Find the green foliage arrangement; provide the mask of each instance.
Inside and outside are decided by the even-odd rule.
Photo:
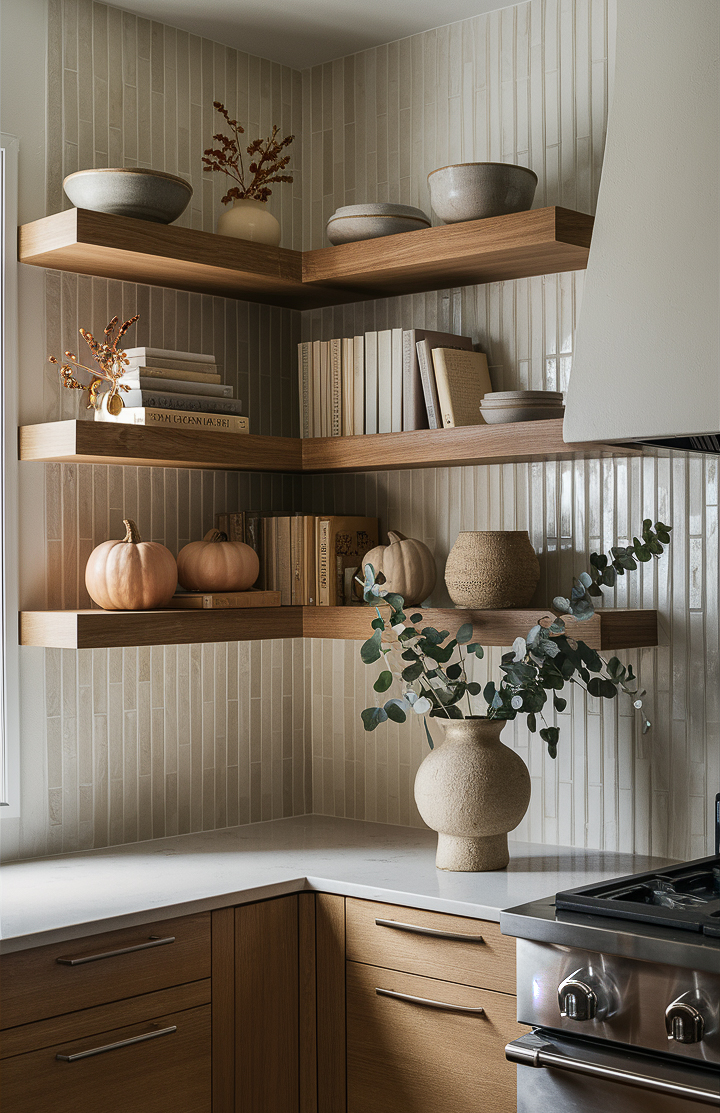
[[[594,614],[593,598],[601,597],[603,587],[614,587],[617,578],[660,556],[670,541],[671,527],[645,518],[640,539],[635,537],[629,547],[612,546],[608,555],[593,553],[590,558],[591,573],[583,572],[574,581],[570,598],[557,597],[552,601],[557,617],[540,621],[501,658],[499,684],[489,680],[484,687],[467,677],[468,658],[482,658],[485,650],[473,640],[473,624],[462,624],[454,636],[429,626],[418,628],[424,617],[420,612],[405,616],[403,597],[382,588],[371,565],[365,565],[364,602],[376,605],[377,617],[372,621],[373,635],[361,645],[361,660],[368,665],[381,661],[382,667],[373,689],[383,695],[398,681],[402,693],[361,712],[365,730],[370,732],[386,721],[405,722],[409,711],[422,716],[452,719],[474,717],[472,698],[483,697],[488,718],[510,720],[524,713],[530,733],[538,731],[538,717],[544,724],[538,732],[552,758],[556,758],[560,728],[548,724],[543,713],[550,699],[555,712],[563,712],[568,702],[559,694],[567,684],[577,684],[592,695],[613,700],[620,691],[632,697],[635,708],[641,713],[643,734],[652,726],[643,710],[643,695],[631,666],[625,666],[614,656],[607,661],[585,643],[567,635],[563,613],[583,622]],[[424,717],[425,734],[431,749],[434,743]],[[390,608],[389,616],[380,612],[380,600]]]

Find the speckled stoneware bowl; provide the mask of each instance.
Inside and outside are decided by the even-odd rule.
[[[503,163],[484,162],[456,164],[440,168],[427,175],[432,207],[437,216],[446,223],[460,222],[508,214],[528,210],[532,204],[538,179],[534,171],[522,166]]]
[[[326,225],[326,233],[331,243],[335,245],[397,234],[429,227],[431,222],[427,215],[420,209],[410,206],[388,203],[367,203],[369,204],[345,206],[338,208]]]
[[[91,169],[75,172],[64,179],[63,187],[68,198],[76,207],[166,224],[176,220],[185,209],[193,193],[192,187],[185,179],[164,172],[138,168],[111,168],[107,169]]]

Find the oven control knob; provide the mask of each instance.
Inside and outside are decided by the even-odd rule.
[[[665,1012],[665,1021],[668,1038],[684,1044],[692,1044],[702,1041],[704,1034],[704,1020],[702,1015],[695,1006],[685,1001],[677,1000],[669,1005]]]
[[[558,989],[558,1000],[561,1016],[576,1021],[583,1021],[595,1019],[597,1013],[598,999],[596,993],[588,984],[571,976],[561,983]]]

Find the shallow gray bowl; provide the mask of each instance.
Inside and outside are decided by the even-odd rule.
[[[460,222],[508,214],[528,210],[532,204],[538,179],[535,172],[525,167],[503,163],[484,162],[456,164],[440,168],[427,175],[432,207],[436,214],[446,223]]]
[[[67,196],[75,207],[167,224],[177,219],[185,209],[193,193],[192,187],[185,179],[163,172],[138,168],[113,168],[109,169],[92,169],[75,172],[64,179],[63,187]]]
[[[423,211],[412,206],[388,203],[369,203],[362,205],[343,206],[337,209],[326,225],[326,233],[330,242],[334,245],[381,237],[430,227],[431,221]]]
[[[494,424],[554,419],[564,416],[564,406],[560,405],[553,406],[534,406],[480,407],[481,417],[489,424]]]

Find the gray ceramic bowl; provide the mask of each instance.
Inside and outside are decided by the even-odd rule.
[[[193,193],[192,187],[185,179],[163,172],[139,168],[83,169],[64,178],[63,187],[68,198],[76,207],[167,224],[177,219],[185,209]]]
[[[486,407],[481,405],[480,412],[483,419],[489,424],[493,424],[555,419],[562,417],[564,413],[564,406],[560,405],[544,406],[512,406],[502,407],[498,406]]]
[[[326,232],[329,240],[334,245],[381,237],[430,227],[431,221],[423,211],[415,207],[389,203],[369,203],[362,205],[343,206],[337,209],[326,225]]]
[[[508,214],[528,210],[532,204],[538,179],[536,174],[528,168],[510,164],[486,162],[450,165],[436,170],[427,175],[432,208],[445,223],[454,223]]]

